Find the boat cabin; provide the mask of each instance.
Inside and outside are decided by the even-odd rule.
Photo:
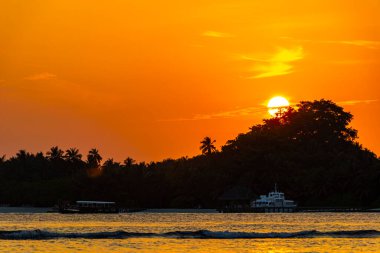
[[[262,212],[294,212],[297,206],[295,202],[292,200],[286,200],[284,194],[284,193],[277,191],[277,187],[275,185],[275,190],[271,192],[267,195],[262,195],[257,199],[251,202],[251,209],[252,207],[255,211]]]

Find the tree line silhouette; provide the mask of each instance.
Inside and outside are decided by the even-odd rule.
[[[214,208],[219,205],[218,198],[227,190],[233,187],[240,186],[250,189],[257,195],[267,193],[276,182],[287,196],[297,201],[302,206],[380,206],[380,162],[377,156],[357,142],[357,131],[349,126],[353,116],[330,100],[301,101],[295,108],[290,108],[276,117],[263,120],[262,124],[255,125],[246,133],[242,133],[222,146],[219,152],[215,146],[215,140],[207,136],[199,143],[202,154],[191,158],[167,159],[159,162],[139,163],[129,157],[121,163],[111,159],[103,160],[97,149],[91,149],[85,158],[75,147],[65,151],[56,146],[45,153],[40,152],[33,154],[21,149],[15,156],[8,158],[0,157],[0,204],[19,205],[51,206],[62,200],[102,200],[115,201],[126,207],[165,208],[169,207],[184,208],[202,207]]]

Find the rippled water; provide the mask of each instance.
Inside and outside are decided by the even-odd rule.
[[[89,214],[83,215],[44,213],[2,213],[0,217],[0,252],[272,252],[380,252],[380,213],[304,213],[282,214],[254,214],[156,213],[111,214]]]

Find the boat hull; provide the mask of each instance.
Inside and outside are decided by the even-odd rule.
[[[258,213],[291,213],[296,212],[296,208],[292,207],[258,207],[256,208],[252,208],[253,212]]]
[[[59,213],[68,214],[81,214],[100,213],[106,213],[110,214],[115,213],[127,213],[140,212],[145,210],[147,210],[142,208],[124,209],[120,208],[120,209],[99,210],[95,209],[79,209],[67,208],[69,209],[64,209],[58,210]]]
[[[226,208],[219,210],[220,212],[225,213],[290,213],[297,212],[297,209],[293,207],[260,207],[256,208],[240,208],[242,209],[236,208],[232,209],[228,208]]]
[[[79,214],[96,213],[119,213],[119,211],[118,209],[112,210],[101,210],[83,209],[63,209],[58,211],[61,213],[68,214]]]

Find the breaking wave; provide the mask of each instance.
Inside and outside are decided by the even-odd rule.
[[[256,239],[275,238],[279,239],[284,238],[319,238],[323,237],[344,238],[376,238],[380,237],[380,231],[374,230],[362,230],[340,231],[321,232],[316,230],[293,232],[272,232],[268,233],[244,232],[228,232],[230,231],[219,232],[206,230],[190,231],[180,231],[161,233],[144,233],[120,231],[106,232],[74,233],[53,232],[35,229],[37,230],[24,230],[4,231],[0,231],[0,240],[41,240],[67,238],[70,239],[116,239],[139,238],[147,238],[151,237],[183,239]]]

